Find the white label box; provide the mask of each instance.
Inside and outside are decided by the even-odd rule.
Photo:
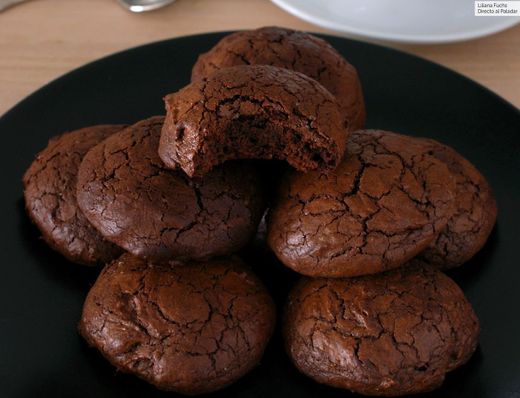
[[[520,17],[520,1],[474,1],[475,7],[475,16],[483,16],[508,17],[515,16]]]

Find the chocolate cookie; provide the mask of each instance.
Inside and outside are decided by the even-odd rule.
[[[432,140],[424,140],[432,145],[431,154],[446,164],[453,175],[456,183],[455,198],[455,212],[444,229],[425,251],[420,254],[421,258],[443,269],[455,267],[461,265],[473,257],[484,245],[493,229],[496,220],[497,212],[496,202],[490,186],[486,180],[472,164],[451,148]]]
[[[364,128],[365,118],[365,109],[362,90],[356,69],[350,64],[327,42],[310,34],[277,27],[265,27],[260,29],[237,32],[225,37],[207,53],[200,55],[192,70],[192,81],[208,77],[215,72],[223,68],[238,65],[252,65],[259,64],[276,66],[300,72],[318,81],[335,96],[340,104],[349,126],[353,130]]]
[[[135,255],[147,258],[199,259],[234,252],[244,245],[254,234],[264,209],[264,189],[257,170],[250,164],[233,162],[215,170],[202,179],[190,180],[180,171],[173,171],[165,168],[157,153],[163,117],[154,117],[138,123],[114,135],[89,151],[81,164],[78,176],[78,203],[87,218],[105,237]]]
[[[270,296],[258,278],[237,259],[233,258],[186,264],[153,263],[125,254],[104,269],[86,298],[79,327],[80,332],[90,345],[95,347],[119,370],[136,375],[161,389],[188,394],[206,393],[220,389],[234,382],[258,364],[273,330],[275,319],[275,308]]]
[[[253,66],[239,66],[223,69],[211,75],[208,79],[194,82],[177,92],[165,97],[167,113],[160,141],[159,155],[168,167],[174,168],[178,165],[190,176],[202,176],[215,166],[231,159],[282,159],[301,171],[335,168],[342,157],[348,132],[343,126],[339,105],[331,94],[317,82],[300,73],[271,66],[257,65]]]
[[[421,140],[389,132],[374,130],[366,130],[353,133],[347,145],[346,158],[335,171],[328,174],[313,172],[305,174],[290,172],[282,182],[278,200],[272,208],[268,224],[268,243],[280,260],[295,271],[309,276],[342,277],[375,273],[398,267],[426,248],[446,225],[453,212],[454,181],[446,165],[428,152],[429,146]]]
[[[458,286],[448,277],[432,267],[420,267],[394,270],[386,273],[347,279],[303,279],[291,293],[286,309],[284,331],[287,352],[298,369],[318,382],[368,395],[393,396],[412,394],[433,390],[441,385],[446,373],[464,364],[476,349],[479,332],[479,322],[471,306]]]
[[[25,206],[29,216],[42,233],[43,238],[48,245],[71,261],[86,265],[93,265],[109,262],[121,254],[122,250],[105,240],[90,224],[79,209],[76,198],[76,184],[78,168],[82,159],[88,150],[112,134],[122,129],[123,125],[99,125],[81,129],[52,138],[46,148],[40,152],[23,177]]]

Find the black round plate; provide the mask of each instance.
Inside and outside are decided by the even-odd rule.
[[[220,33],[180,38],[152,44],[122,52],[87,65],[60,78],[28,97],[0,119],[0,129],[4,151],[0,158],[3,179],[1,201],[3,215],[1,224],[3,269],[0,280],[0,397],[47,397],[168,396],[136,378],[116,372],[95,350],[87,347],[76,331],[83,300],[98,271],[71,264],[46,247],[24,213],[21,178],[37,152],[45,147],[49,138],[64,131],[100,123],[128,123],[163,112],[162,96],[187,84],[191,68],[199,53],[206,51],[225,35]],[[520,396],[520,269],[517,251],[520,247],[520,111],[486,89],[459,75],[435,64],[388,48],[334,37],[324,37],[358,68],[364,85],[368,115],[368,127],[387,129],[403,133],[434,138],[454,147],[478,167],[489,180],[496,193],[499,210],[498,224],[489,242],[479,255],[452,275],[465,291],[480,318],[482,330],[479,349],[467,365],[449,375],[442,389],[425,396],[446,397],[480,397],[507,398]],[[319,385],[295,371],[284,352],[278,331],[270,344],[261,365],[237,383],[215,395],[221,397],[346,397],[351,393]],[[273,293],[281,310],[285,294],[295,276],[281,266],[268,254],[254,254],[256,269]]]

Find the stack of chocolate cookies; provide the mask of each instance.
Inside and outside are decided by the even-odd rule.
[[[288,296],[281,325],[288,355],[299,370],[318,382],[364,394],[394,396],[429,391],[441,385],[446,373],[467,362],[478,345],[479,321],[460,288],[441,271],[462,265],[483,247],[494,226],[497,209],[489,184],[473,165],[452,149],[440,143],[381,130],[364,130],[365,110],[361,85],[355,68],[324,41],[309,34],[278,28],[266,28],[230,34],[199,59],[192,69],[192,83],[165,98],[166,113],[129,125],[93,126],[58,136],[39,154],[24,176],[26,210],[47,243],[74,263],[104,267],[86,299],[79,327],[80,334],[118,369],[133,374],[162,389],[187,394],[207,393],[228,386],[258,364],[275,327],[275,304],[260,279],[237,253],[255,238],[262,217],[267,211],[265,244],[284,265],[303,276]]]

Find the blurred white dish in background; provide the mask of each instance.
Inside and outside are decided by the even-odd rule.
[[[277,5],[286,11],[310,23],[339,32],[370,38],[400,42],[419,43],[436,43],[466,40],[489,35],[511,27],[520,22],[520,17],[498,17],[474,16],[474,0],[271,0]]]

